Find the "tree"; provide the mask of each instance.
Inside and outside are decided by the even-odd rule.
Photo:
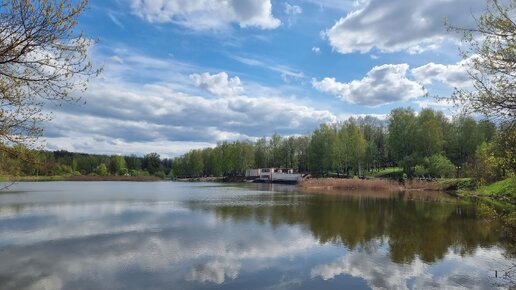
[[[123,156],[122,156],[115,155],[111,157],[109,165],[109,169],[112,175],[125,175],[128,171],[125,160]]]
[[[434,154],[428,158],[428,172],[431,176],[436,177],[453,177],[455,171],[455,167],[453,163],[448,159],[444,156],[440,154]]]
[[[477,28],[462,28],[447,26],[452,30],[463,33],[463,40],[467,45],[468,49],[462,51],[463,57],[468,60],[468,73],[472,81],[473,89],[456,89],[453,95],[453,99],[458,104],[464,105],[466,111],[482,113],[487,116],[515,121],[516,115],[516,23],[514,19],[516,11],[516,1],[506,1],[488,0],[487,10],[477,21]]]
[[[269,158],[269,151],[267,141],[265,137],[258,139],[255,143],[255,158],[256,166],[259,168],[264,168],[268,166]]]
[[[495,155],[491,144],[483,143],[476,149],[475,160],[474,165],[470,171],[471,176],[478,182],[481,184],[490,183],[494,182],[498,180],[502,174],[500,168],[500,161]]]
[[[399,165],[403,167],[405,173],[410,175],[413,167],[417,164],[418,161],[416,149],[416,142],[417,118],[413,110],[409,108],[399,108],[391,111],[389,118],[389,123],[388,127],[389,133],[387,143],[389,151],[393,158]]]
[[[416,140],[417,150],[420,156],[427,157],[437,153],[441,153],[443,146],[444,142],[442,128],[442,120],[445,119],[444,114],[435,112],[431,109],[423,109],[419,114],[417,118]]]
[[[142,169],[146,170],[152,175],[162,170],[162,166],[161,162],[160,155],[156,153],[149,153],[144,156],[142,164]]]
[[[100,176],[107,176],[108,174],[107,166],[103,163],[101,163],[96,169],[96,174]]]
[[[44,120],[49,119],[49,114],[43,111],[45,103],[52,102],[59,104],[72,101],[78,101],[79,97],[73,93],[78,90],[85,90],[90,77],[97,74],[88,60],[88,49],[93,42],[75,29],[79,15],[84,11],[88,0],[71,1],[63,0],[0,0],[0,144],[9,145],[20,144],[26,146],[32,146],[43,131],[39,124]]]
[[[496,154],[500,159],[500,165],[503,170],[507,172],[516,172],[516,122],[505,122],[500,125],[499,131],[494,141],[494,147]]]

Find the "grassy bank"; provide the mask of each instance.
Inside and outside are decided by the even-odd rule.
[[[468,198],[481,199],[485,202],[493,207],[498,211],[508,213],[516,211],[516,177],[515,176],[487,185],[481,186],[477,188],[472,189],[468,188],[463,188],[458,190],[458,195],[464,198]]]
[[[56,181],[154,181],[163,180],[159,177],[155,176],[72,176],[59,175],[55,176],[0,176],[0,182],[33,182]]]

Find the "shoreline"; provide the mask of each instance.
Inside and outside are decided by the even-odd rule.
[[[448,191],[444,185],[436,181],[408,180],[404,182],[400,182],[390,179],[375,178],[371,179],[354,179],[332,178],[314,178],[310,179],[304,180],[297,185],[301,188],[328,190],[364,190],[387,191]]]
[[[128,181],[145,182],[160,181],[164,179],[156,176],[0,176],[0,182],[41,182],[64,181]]]

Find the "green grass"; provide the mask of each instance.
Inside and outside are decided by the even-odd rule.
[[[0,182],[25,181],[62,181],[64,180],[68,177],[59,175],[55,176],[12,176],[0,175]]]
[[[459,189],[458,195],[466,198],[470,197],[481,198],[483,202],[487,203],[497,211],[504,214],[504,217],[508,213],[513,213],[516,209],[516,176],[487,185],[481,186],[477,188],[473,189]]]
[[[445,190],[472,190],[476,188],[476,184],[472,178],[442,178],[444,179],[439,179],[438,182],[442,185],[442,189]]]
[[[512,200],[516,199],[516,176],[487,185],[479,187],[475,192],[480,195],[495,196],[504,196],[512,199]]]
[[[377,172],[373,172],[371,175],[372,177],[387,178],[394,176],[396,176],[402,174],[403,169],[399,167],[389,167],[391,168],[386,168],[381,170]]]

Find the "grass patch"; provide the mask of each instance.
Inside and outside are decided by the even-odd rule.
[[[402,176],[403,170],[402,168],[398,167],[391,167],[389,168],[381,169],[381,170],[377,172],[373,172],[370,176],[374,177],[385,178],[389,178],[396,179],[400,176]]]
[[[516,198],[516,176],[487,185],[479,187],[475,192],[480,195],[494,196],[502,197],[506,197],[510,198],[514,201]]]
[[[472,190],[476,188],[476,184],[472,178],[447,178],[443,179],[439,179],[439,181],[438,181],[441,185],[443,190],[453,191],[458,190]]]
[[[67,179],[69,177],[60,175],[54,176],[10,176],[2,175],[4,176],[0,176],[0,181],[3,182],[23,182],[44,181],[62,181]]]
[[[0,176],[0,182],[33,182],[56,181],[155,181],[162,180],[162,178],[155,176],[71,176],[62,175],[50,176],[7,176],[3,175],[5,176]]]
[[[516,213],[512,213],[516,210],[516,175],[511,177],[491,184],[478,187],[474,189],[459,189],[458,191],[460,196],[467,198],[479,198],[505,216],[509,213],[512,218],[512,222],[516,221]]]

